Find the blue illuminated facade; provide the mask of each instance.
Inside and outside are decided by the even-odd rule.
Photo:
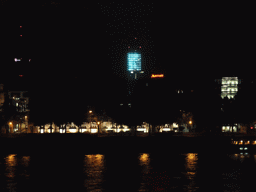
[[[141,71],[141,54],[136,52],[131,52],[129,53],[128,54],[128,60],[127,58],[128,64],[128,71]]]

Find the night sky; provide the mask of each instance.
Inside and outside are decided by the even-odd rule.
[[[230,4],[218,4],[166,3],[133,1],[129,2],[84,2],[74,1],[70,2],[54,1],[26,1],[26,3],[13,3],[7,0],[1,2],[1,77],[2,81],[19,85],[16,80],[18,78],[19,83],[28,85],[29,89],[37,92],[53,92],[57,95],[66,91],[71,91],[75,94],[86,95],[93,93],[100,96],[103,92],[109,102],[115,95],[126,96],[126,55],[129,45],[133,48],[141,46],[142,60],[142,68],[148,76],[152,73],[164,73],[170,83],[187,82],[193,82],[199,85],[204,81],[210,81],[217,76],[227,76],[234,75],[247,77],[253,75],[255,34],[253,16],[249,6]],[[15,57],[24,58],[22,62],[13,62]],[[23,81],[17,76],[24,73]],[[32,59],[29,64],[28,58]],[[22,24],[22,29],[18,28]]]
[[[115,75],[123,77],[126,69],[125,59],[128,46],[141,46],[144,62],[142,66],[146,72],[163,71],[170,76],[178,76],[186,74],[186,76],[204,75],[212,72],[216,73],[244,61],[243,66],[251,62],[253,52],[251,48],[255,39],[253,35],[255,29],[252,24],[252,16],[250,10],[238,9],[238,5],[212,5],[208,4],[202,5],[178,3],[180,4],[143,3],[138,1],[125,3],[117,2],[106,2],[82,3],[78,1],[71,3],[56,1],[40,1],[33,3],[9,5],[10,1],[1,1],[6,10],[2,12],[3,28],[1,37],[4,42],[1,46],[4,50],[4,56],[0,60],[14,64],[18,64],[13,62],[13,57],[33,58],[33,65],[26,65],[32,68],[36,75],[46,73],[51,74],[55,73],[69,75],[80,76],[100,74],[110,76]],[[20,40],[20,31],[23,33],[22,41],[17,44]],[[19,30],[19,25],[23,25],[23,29]],[[136,36],[138,41],[133,41]]]

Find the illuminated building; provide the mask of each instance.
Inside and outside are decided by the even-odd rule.
[[[24,93],[26,93],[26,91],[8,91],[9,100],[10,98],[11,100],[11,104],[16,107],[16,110],[18,113],[14,118],[12,121],[12,125],[11,128],[13,129],[8,130],[12,133],[17,131],[20,132],[29,132],[31,131],[27,128],[31,126],[31,125],[28,120],[28,114],[29,110],[28,107],[29,101],[29,97],[24,97]]]
[[[238,90],[238,85],[239,81],[237,77],[223,77],[221,81],[221,96],[223,100],[225,98],[223,97],[228,97],[228,99],[233,99],[236,94],[237,94]]]
[[[141,71],[141,54],[138,52],[129,52],[127,55],[127,69],[129,72],[134,78],[135,79],[139,78],[137,77],[138,73],[143,73],[143,71]]]
[[[140,71],[141,69],[141,54],[136,52],[131,52],[129,53],[128,54],[128,71]]]
[[[220,90],[220,95],[223,100],[226,96],[229,99],[234,99],[237,94],[238,90],[239,89],[238,84],[241,84],[241,79],[238,79],[238,77],[234,77],[223,77],[220,79],[216,79],[217,82],[222,85],[218,87],[222,90]],[[223,124],[221,127],[221,131],[224,132],[237,132],[241,130],[241,124],[239,123],[235,123],[237,124]],[[225,105],[223,102],[222,105],[221,111],[224,112]]]
[[[241,79],[238,79],[238,77],[222,77],[222,79],[218,79],[214,80],[217,81],[220,85],[221,83],[221,95],[220,95],[223,100],[226,97],[228,97],[228,99],[234,99],[235,95],[237,94],[238,90],[239,89],[238,84],[241,84]]]
[[[8,93],[10,100],[11,98],[13,102],[12,104],[17,108],[15,109],[19,112],[27,112],[29,111],[28,106],[29,102],[29,98],[28,97],[24,97],[24,93],[28,92],[26,91],[9,91]]]

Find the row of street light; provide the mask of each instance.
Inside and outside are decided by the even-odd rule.
[[[90,117],[90,121],[89,123],[90,129],[93,128],[92,125],[92,119],[91,115],[93,114],[92,110],[89,110]],[[27,116],[25,116],[25,124],[26,132],[28,131],[28,127]],[[100,131],[100,124],[101,122],[99,121],[95,121],[95,123],[97,122],[98,134]],[[11,122],[9,122],[10,130],[11,130],[11,126],[13,129],[12,125],[13,127],[13,123]],[[43,131],[40,125],[40,129],[42,130],[38,131],[41,133]],[[192,121],[190,119],[189,124],[192,125]],[[59,131],[64,132],[64,130],[61,130]],[[79,129],[84,129],[80,127]],[[60,127],[60,129],[64,129],[62,128]],[[11,131],[12,132],[13,132],[13,130]],[[20,129],[19,131],[21,131]]]

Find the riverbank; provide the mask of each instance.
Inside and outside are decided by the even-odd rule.
[[[97,135],[79,134],[25,134],[21,135],[17,135],[0,137],[1,153],[52,153],[56,154],[67,153],[109,153],[113,152],[117,153],[130,152],[136,152],[147,153],[155,151],[164,152],[214,152],[212,151],[220,152],[229,150],[231,146],[231,136],[223,136],[205,135],[189,137],[175,135],[175,136],[164,134],[157,134],[153,136],[144,137],[126,136],[120,136],[98,137]]]

